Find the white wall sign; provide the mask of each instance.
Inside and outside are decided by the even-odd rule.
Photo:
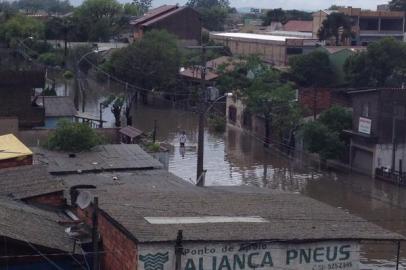
[[[371,131],[371,128],[372,120],[367,118],[361,117],[359,119],[359,125],[358,130],[361,134],[362,133],[370,135]]]
[[[359,244],[356,242],[317,242],[319,243],[299,244],[259,243],[225,243],[221,244],[211,243],[205,244],[201,243],[193,244],[185,244],[181,260],[181,270],[247,270],[254,269],[258,270],[285,269],[316,270],[328,270],[332,269],[351,270],[359,270]],[[152,245],[140,244],[139,251],[138,269],[143,270],[153,270],[157,269],[168,270],[175,270],[175,254],[173,245]]]

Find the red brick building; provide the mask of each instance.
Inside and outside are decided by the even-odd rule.
[[[174,35],[185,44],[199,44],[201,41],[201,34],[202,28],[200,16],[194,9],[186,6],[182,7],[175,5],[164,5],[149,11],[143,16],[131,22],[134,28],[134,39],[137,40],[142,38],[145,32],[155,29],[160,30],[165,30]]]
[[[0,136],[0,169],[5,168],[22,166],[27,165],[31,165],[33,162],[33,154],[30,149],[29,149],[12,134],[8,134],[6,135]]]

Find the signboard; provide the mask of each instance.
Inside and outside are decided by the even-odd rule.
[[[359,270],[359,244],[356,242],[323,242],[303,244],[263,243],[231,243],[185,244],[183,250],[181,257],[181,270],[238,270],[242,269],[247,270],[254,269],[258,270],[285,269],[316,270],[330,270],[334,269],[349,270]],[[173,245],[139,245],[139,252],[138,269],[143,270],[153,270],[157,269],[168,270],[175,270],[175,250]]]
[[[372,120],[367,118],[361,117],[359,119],[359,125],[358,130],[361,134],[362,133],[370,135],[371,131],[371,128]]]

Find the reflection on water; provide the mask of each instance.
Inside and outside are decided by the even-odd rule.
[[[356,174],[348,174],[333,172],[321,172],[297,160],[293,161],[288,159],[276,151],[264,149],[262,143],[253,137],[233,128],[228,128],[225,134],[215,134],[206,129],[205,136],[204,166],[207,170],[206,185],[249,185],[300,193],[371,221],[385,228],[401,233],[406,235],[406,199],[406,190],[384,182],[378,181]],[[146,131],[152,131],[154,119],[158,121],[158,138],[173,145],[170,157],[169,171],[189,181],[194,182],[196,171],[197,119],[195,115],[181,111],[160,108],[138,107],[134,114],[135,125]],[[396,243],[383,243],[369,244],[362,245],[361,257],[364,264],[362,269],[393,269],[396,259]],[[181,131],[186,131],[188,138],[184,154],[180,148],[178,139]],[[406,267],[406,252],[401,252],[401,261]]]

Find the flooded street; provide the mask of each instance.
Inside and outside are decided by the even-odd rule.
[[[206,179],[206,185],[250,185],[259,187],[299,193],[364,218],[387,229],[406,235],[406,189],[356,174],[320,171],[299,159],[292,160],[273,149],[265,149],[259,139],[229,126],[224,134],[215,133],[207,129],[205,133],[204,166],[207,170]],[[157,104],[147,107],[138,104],[133,111],[134,126],[148,133],[153,131],[154,120],[157,120],[157,139],[168,143],[172,145],[169,162],[169,171],[189,182],[195,183],[196,173],[197,139],[197,117],[194,113],[173,109],[168,105]],[[384,243],[370,244],[363,244],[361,251],[362,269],[395,269],[396,255],[396,243]],[[104,89],[99,89],[86,94],[86,101],[85,112],[98,115],[100,102],[109,95]],[[185,130],[188,139],[185,152],[180,152],[179,141],[179,134]],[[108,121],[104,127],[112,127],[114,120],[109,107],[103,111],[103,119]],[[400,269],[406,269],[406,246],[402,247]]]

